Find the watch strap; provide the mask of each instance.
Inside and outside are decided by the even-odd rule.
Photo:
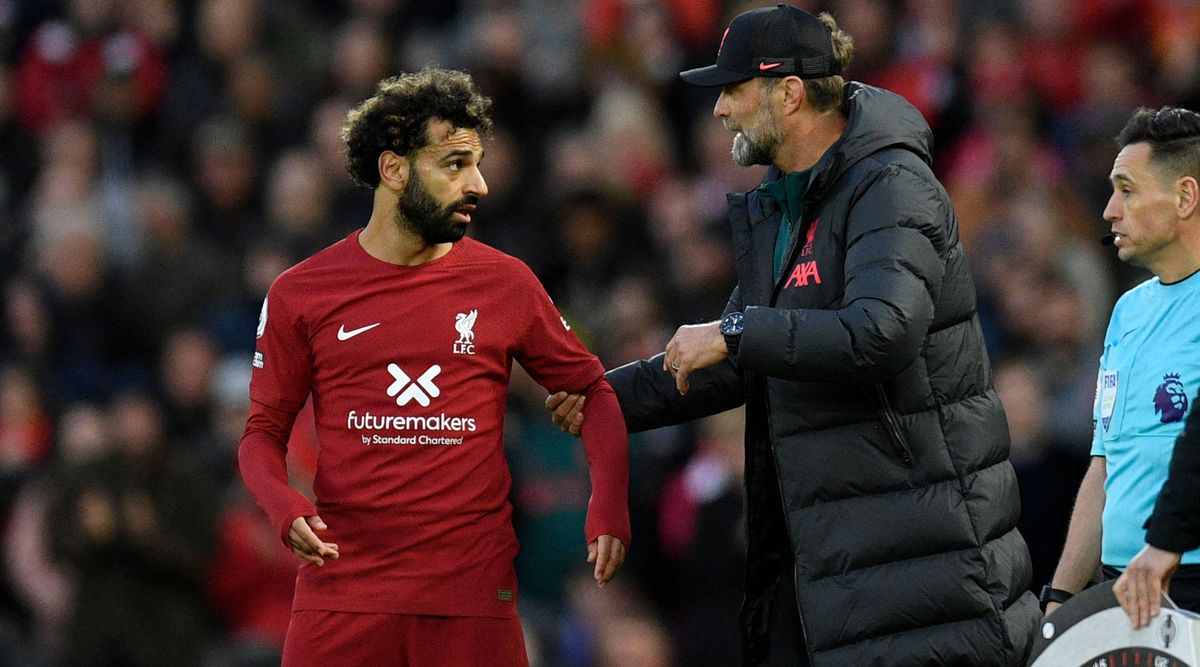
[[[736,357],[739,348],[741,335],[740,334],[736,335],[724,334],[725,343],[727,348],[728,356],[731,357]]]
[[[1050,602],[1062,604],[1066,602],[1075,595],[1065,590],[1054,588],[1049,585],[1045,585],[1042,589],[1039,599],[1043,611]]]

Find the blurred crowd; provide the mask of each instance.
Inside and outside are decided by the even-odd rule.
[[[258,313],[267,287],[283,269],[366,223],[372,198],[345,175],[339,132],[347,111],[388,75],[430,64],[468,70],[495,101],[496,129],[482,167],[491,191],[474,217],[470,234],[529,262],[585,343],[610,367],[660,351],[676,326],[718,317],[734,281],[724,194],[755,187],[763,170],[735,168],[729,154],[732,137],[710,116],[716,92],[683,86],[677,71],[711,63],[728,18],[764,1],[650,0],[0,0],[0,621],[0,665],[191,665],[243,667],[277,664],[297,562],[243,490],[235,470]],[[971,259],[996,382],[1007,408],[1036,586],[1049,579],[1088,452],[1099,340],[1115,297],[1148,276],[1121,264],[1099,242],[1116,134],[1137,106],[1200,106],[1200,5],[1190,0],[816,0],[794,2],[809,11],[829,10],[855,39],[857,55],[846,76],[900,92],[924,113],[935,134],[935,168],[952,195]],[[615,583],[598,592],[587,575],[582,527],[589,489],[580,445],[554,428],[542,407],[544,391],[517,373],[506,426],[518,534],[522,613],[534,666],[736,665],[742,560],[741,414],[632,437],[633,535],[631,558]],[[316,446],[310,415],[302,414],[292,438],[291,472],[299,489],[310,481]]]

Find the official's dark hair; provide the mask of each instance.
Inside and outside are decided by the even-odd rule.
[[[378,159],[381,153],[389,150],[406,157],[428,144],[428,120],[437,118],[446,121],[457,129],[472,129],[485,136],[490,133],[492,122],[490,117],[491,99],[478,93],[469,74],[460,71],[426,68],[418,72],[388,78],[380,82],[374,95],[349,112],[341,134],[346,146],[347,170],[356,184],[373,189],[379,184]]]
[[[1164,172],[1174,178],[1189,176],[1200,179],[1200,114],[1184,108],[1165,106],[1159,109],[1140,108],[1133,115],[1117,137],[1117,143],[1120,148],[1137,143],[1147,142],[1151,148],[1150,160]]]

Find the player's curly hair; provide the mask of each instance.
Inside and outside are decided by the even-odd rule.
[[[1151,146],[1150,160],[1162,168],[1166,175],[1173,179],[1186,176],[1200,179],[1200,114],[1184,108],[1165,106],[1159,109],[1139,108],[1131,117],[1116,139],[1118,147],[1123,148],[1131,144],[1145,142]]]
[[[405,74],[385,79],[379,83],[375,94],[350,111],[341,134],[346,146],[347,170],[355,184],[373,189],[379,185],[378,156],[388,150],[407,157],[429,143],[427,128],[429,119],[437,118],[448,122],[458,129],[472,129],[485,136],[489,134],[492,126],[490,115],[491,99],[478,93],[469,74],[459,71],[427,67],[419,72]]]

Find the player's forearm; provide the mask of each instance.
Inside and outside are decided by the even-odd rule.
[[[260,403],[253,402],[251,412],[239,446],[239,466],[245,486],[258,504],[267,514],[281,539],[286,542],[288,531],[293,520],[299,516],[310,516],[317,512],[309,500],[289,486],[286,459],[286,444],[295,415],[270,408]]]
[[[589,542],[604,534],[612,535],[628,545],[631,535],[628,507],[628,485],[629,475],[627,431],[615,393],[605,379],[594,384],[587,395],[585,413],[581,434],[592,482],[592,494],[589,504],[585,529],[586,536]]]
[[[1063,551],[1051,584],[1055,588],[1073,592],[1082,591],[1100,566],[1102,529],[1102,515],[1105,499],[1104,484],[1106,477],[1105,458],[1094,456],[1080,487],[1072,514]]]

